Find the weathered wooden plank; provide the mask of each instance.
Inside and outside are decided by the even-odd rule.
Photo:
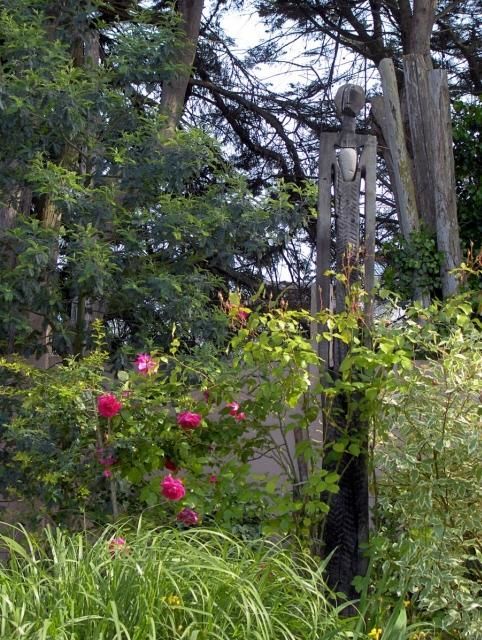
[[[324,274],[331,266],[331,250],[332,186],[333,166],[335,159],[335,153],[334,149],[338,134],[325,132],[321,134],[320,145],[319,175],[318,217],[317,224],[317,244],[316,275],[314,293],[312,312],[318,312],[321,308],[329,310],[331,302],[331,277]],[[329,365],[330,345],[325,339],[319,343],[319,354],[325,364],[326,369]],[[322,332],[323,328],[320,324],[317,331]]]
[[[374,129],[377,130],[378,150],[381,154],[384,160],[389,176],[389,181],[395,201],[398,220],[400,217],[400,207],[398,203],[398,193],[396,187],[395,167],[388,144],[385,139],[386,124],[385,109],[385,103],[383,95],[377,95],[370,98],[371,111],[371,115],[374,122]]]
[[[395,70],[392,60],[386,58],[380,62],[379,68],[383,91],[383,113],[384,117],[380,123],[384,138],[388,146],[393,166],[394,189],[398,210],[401,233],[406,238],[419,227],[419,217],[412,171],[412,162],[407,149]]]
[[[319,289],[318,295],[322,295],[320,300],[322,308],[329,308],[330,302],[330,290],[331,278],[324,275],[331,265],[331,226],[332,208],[331,204],[332,194],[332,182],[333,166],[335,159],[334,149],[338,134],[334,133],[322,133],[320,141],[319,184],[318,217],[317,226],[317,263],[316,282]]]
[[[376,227],[376,140],[374,136],[369,136],[367,145],[365,146],[364,155],[365,175],[364,173],[365,187],[365,232],[364,247],[365,251],[364,264],[364,287],[368,295],[368,297],[365,307],[365,318],[367,323],[371,323],[372,319],[372,298],[374,286],[375,239]]]
[[[445,70],[437,69],[428,72],[428,110],[427,117],[432,124],[433,133],[430,138],[433,173],[433,185],[435,201],[437,245],[444,257],[441,269],[442,287],[444,298],[456,292],[458,284],[456,277],[448,272],[461,264],[461,255],[456,202],[454,157],[452,132],[447,74]]]
[[[403,57],[403,63],[405,75],[405,87],[410,129],[410,134],[414,164],[414,174],[418,211],[421,219],[429,230],[435,232],[436,228],[435,200],[434,196],[433,183],[432,156],[430,142],[434,130],[427,117],[428,107],[428,96],[429,92],[426,61],[422,54],[410,54]]]

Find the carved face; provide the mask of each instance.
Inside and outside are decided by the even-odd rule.
[[[338,89],[335,98],[335,103],[338,117],[340,118],[344,115],[356,117],[364,105],[365,103],[365,94],[363,88],[357,85],[351,84],[345,84]]]

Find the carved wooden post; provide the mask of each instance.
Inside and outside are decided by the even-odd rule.
[[[330,288],[334,286],[335,309],[338,313],[345,309],[346,288],[342,282],[334,282],[324,273],[332,266],[331,253],[331,232],[333,218],[335,230],[335,267],[337,272],[347,271],[352,282],[359,276],[359,267],[363,255],[365,289],[370,292],[373,286],[375,230],[375,188],[376,140],[374,136],[357,134],[355,130],[355,117],[366,102],[363,88],[349,84],[341,87],[335,97],[337,112],[342,124],[341,131],[336,133],[322,133],[320,154],[319,209],[317,236],[317,299],[324,308],[330,308]],[[325,555],[334,552],[327,570],[328,583],[331,587],[346,594],[350,599],[357,596],[351,584],[354,577],[365,572],[366,565],[361,546],[368,540],[368,479],[365,453],[356,456],[346,453],[336,462],[325,462],[324,466],[340,473],[340,489],[338,494],[329,496],[330,509],[322,531]],[[347,432],[366,445],[366,427],[357,412],[348,411],[348,398],[340,395],[336,402],[336,410],[324,419],[325,444],[333,443]],[[346,354],[346,346],[336,339],[331,355],[326,341],[321,341],[320,354],[324,361],[325,369],[333,377],[338,376],[341,363]],[[365,184],[364,223],[364,238],[361,233],[360,216],[362,179]],[[367,304],[365,311],[369,322],[371,313],[371,305]]]

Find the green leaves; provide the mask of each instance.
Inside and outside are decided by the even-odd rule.
[[[454,150],[457,197],[457,214],[459,222],[461,240],[468,250],[473,242],[473,253],[476,254],[481,249],[480,240],[482,236],[482,223],[480,217],[480,212],[482,205],[482,189],[479,178],[480,172],[480,134],[482,123],[482,108],[480,99],[471,104],[467,104],[461,101],[455,102],[454,107],[455,112],[453,122]]]
[[[473,507],[480,502],[480,483],[475,479],[481,476],[482,462],[474,447],[475,440],[480,440],[479,392],[480,388],[481,350],[480,332],[471,316],[470,294],[463,294],[447,301],[443,306],[434,305],[428,310],[411,310],[411,318],[424,317],[424,323],[408,321],[400,332],[408,343],[412,342],[425,357],[414,362],[410,368],[398,367],[390,392],[384,392],[376,423],[383,440],[375,451],[375,464],[380,476],[377,482],[379,535],[371,550],[378,570],[385,578],[382,591],[391,598],[401,593],[413,593],[411,609],[406,611],[415,619],[431,623],[438,629],[455,633],[462,629],[466,638],[477,638],[480,623],[477,599],[477,573],[467,572],[466,565],[478,553],[472,542],[472,531],[477,528],[478,510]],[[399,606],[394,609],[387,628],[388,637],[396,638],[405,623],[405,611]]]
[[[26,640],[55,637],[67,639],[75,628],[75,635],[87,638],[155,640],[225,640],[252,638],[258,640],[327,640],[345,636],[346,623],[340,620],[322,579],[322,566],[298,545],[286,549],[284,540],[277,544],[257,539],[245,542],[224,532],[200,527],[186,532],[146,525],[146,517],[100,531],[98,535],[68,534],[64,530],[46,531],[37,537],[17,530],[1,536],[0,543],[9,553],[12,569],[0,568],[1,630],[4,640],[14,640],[20,628]]]
[[[39,315],[49,327],[56,352],[63,357],[90,349],[90,312],[104,315],[114,368],[125,366],[125,352],[134,346],[152,344],[167,348],[171,323],[178,322],[178,331],[185,344],[225,344],[228,324],[217,309],[216,291],[230,287],[238,271],[232,265],[253,265],[286,234],[294,215],[285,196],[275,208],[272,195],[254,199],[243,178],[225,162],[218,144],[202,131],[187,127],[166,139],[164,118],[158,113],[162,82],[178,72],[177,57],[179,34],[177,13],[169,9],[153,15],[138,10],[126,22],[113,17],[108,27],[97,22],[98,13],[79,4],[61,5],[59,19],[52,21],[48,2],[4,2],[0,11],[0,56],[2,66],[0,135],[3,141],[0,153],[0,202],[11,209],[12,225],[0,247],[1,264],[8,267],[0,271],[0,294],[3,300],[0,322],[1,335],[9,336],[9,350],[27,354],[42,347],[26,318],[26,309]],[[42,223],[35,228],[32,222],[44,217],[46,207],[55,207],[54,224],[47,243]],[[96,37],[103,41],[101,62],[96,52]],[[19,205],[32,220],[25,222],[18,213]],[[86,40],[73,56],[72,43]],[[240,267],[250,280],[252,266]],[[25,245],[33,237],[32,247],[25,253]],[[280,186],[280,194],[290,191]]]
[[[422,230],[411,234],[408,241],[399,235],[393,242],[384,244],[384,250],[388,265],[384,272],[382,280],[383,286],[399,295],[402,300],[406,302],[413,299],[422,292],[438,298],[441,285],[440,276],[441,255],[437,250],[435,238],[426,231]]]

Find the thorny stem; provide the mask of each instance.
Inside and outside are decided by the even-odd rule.
[[[112,512],[114,519],[117,519],[119,513],[117,497],[117,485],[114,477],[109,477],[109,485],[111,502]],[[97,446],[101,451],[104,446],[104,435],[101,428],[100,424],[98,422],[96,429],[96,436]],[[111,419],[109,418],[107,422],[108,425],[107,430],[107,438],[109,439],[110,435]]]
[[[114,476],[109,477],[109,484],[111,500],[112,512],[114,519],[117,519],[119,512],[117,498],[117,484]],[[107,432],[108,440],[110,440],[111,432],[111,418],[108,418],[107,425]]]

